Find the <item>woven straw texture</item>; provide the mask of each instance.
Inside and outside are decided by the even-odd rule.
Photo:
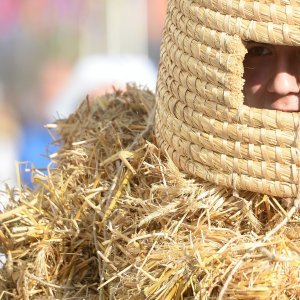
[[[274,1],[180,0],[170,0],[163,38],[157,93],[156,134],[160,146],[167,151],[177,166],[189,173],[220,185],[232,187],[236,190],[247,190],[280,197],[296,197],[298,192],[299,176],[299,140],[298,136],[299,114],[272,110],[251,108],[243,104],[243,62],[246,52],[244,42],[248,40],[273,44],[300,45],[300,1]]]

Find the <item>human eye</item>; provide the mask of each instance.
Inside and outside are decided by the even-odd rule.
[[[272,54],[272,50],[268,47],[262,44],[251,44],[247,46],[248,54],[248,56],[256,57],[268,55]]]

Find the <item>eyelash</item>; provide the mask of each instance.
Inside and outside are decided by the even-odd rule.
[[[272,51],[266,47],[264,46],[254,45],[256,46],[250,46],[248,49],[248,54],[252,56],[262,56],[272,54]]]

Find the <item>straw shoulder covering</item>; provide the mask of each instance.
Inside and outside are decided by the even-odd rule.
[[[67,120],[60,120],[50,126],[59,135],[61,148],[52,156],[54,165],[46,175],[39,171],[32,174],[35,182],[35,189],[30,190],[25,187],[17,191],[6,191],[11,199],[10,206],[0,216],[0,252],[5,253],[7,260],[0,272],[0,299],[42,300],[47,299],[132,300],[238,300],[253,299],[258,300],[281,299],[298,300],[300,293],[300,216],[294,202],[243,190],[238,195],[231,189],[191,176],[179,170],[169,158],[157,146],[153,128],[153,110],[155,97],[151,92],[128,86],[126,91],[121,91],[92,100],[88,98]],[[188,125],[182,123],[182,130],[193,132]],[[254,152],[258,154],[260,149],[253,148]]]
[[[158,141],[162,148],[167,151],[177,166],[189,173],[211,182],[239,190],[248,190],[281,197],[296,197],[299,180],[299,151],[297,133],[299,125],[299,114],[251,108],[243,104],[243,62],[246,52],[244,42],[248,40],[275,44],[300,45],[300,1],[246,1],[202,0],[193,1],[183,0],[170,0],[161,49],[160,69],[157,87],[156,133]]]

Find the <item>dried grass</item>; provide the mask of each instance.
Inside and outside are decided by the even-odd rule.
[[[35,178],[38,188],[33,191],[21,190],[19,202],[12,202],[12,206],[0,216],[0,234],[1,250],[9,256],[6,265],[0,272],[0,299],[220,299],[300,299],[300,251],[299,214],[293,200],[282,200],[250,192],[240,192],[188,177],[178,170],[168,157],[157,148],[152,128],[153,118],[154,94],[128,86],[127,92],[108,95],[92,102],[86,99],[75,113],[66,120],[58,121],[56,130],[60,133],[62,146],[59,152],[53,156],[53,167],[46,177],[39,173]]]

